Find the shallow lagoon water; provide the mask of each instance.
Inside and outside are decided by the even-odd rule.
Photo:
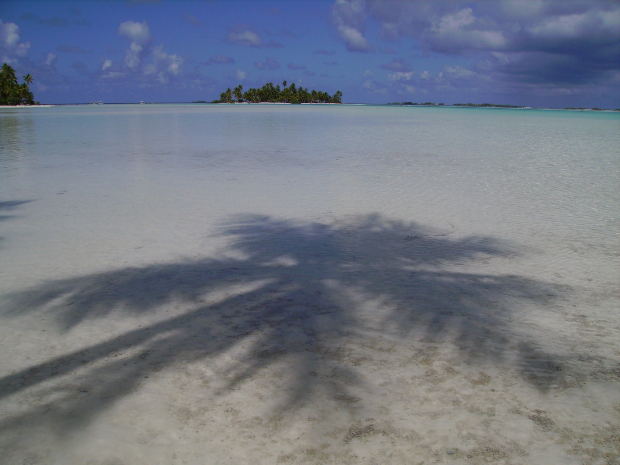
[[[3,319],[0,394],[6,394],[0,436],[9,445],[20,431],[32,431],[13,452],[18,459],[52,455],[59,464],[104,458],[99,440],[120,450],[116,460],[139,464],[144,450],[121,440],[122,434],[150,445],[149,463],[194,463],[208,450],[224,464],[228,445],[241,440],[236,461],[260,447],[259,462],[343,463],[358,458],[394,463],[413,451],[431,462],[453,448],[455,460],[520,460],[529,452],[528,463],[577,463],[590,453],[577,449],[584,441],[605,452],[612,446],[595,442],[617,432],[619,411],[617,361],[620,356],[618,304],[620,200],[620,113],[362,106],[186,105],[95,105],[0,110],[0,305]],[[216,306],[224,313],[260,308],[257,318],[207,322],[193,319],[199,305]],[[207,332],[210,324],[230,333],[213,348],[183,342]],[[289,384],[268,385],[269,377],[287,372],[287,362],[300,370]],[[68,393],[82,387],[95,399],[75,401]],[[122,353],[129,368],[115,368],[111,353]],[[314,457],[306,451],[325,443],[328,455]],[[87,427],[73,444],[74,422]],[[238,422],[227,423],[227,409],[237,409]],[[178,413],[196,409],[196,402],[208,404],[200,414]],[[141,328],[149,328],[156,336],[132,336]],[[123,375],[108,386],[100,379],[113,378],[116,369]],[[220,383],[237,375],[240,388]],[[514,430],[510,434],[494,431],[508,422]],[[37,377],[29,368],[60,374]],[[301,411],[287,404],[292,391]],[[142,437],[150,422],[154,440]],[[70,355],[87,360],[78,369]],[[459,435],[463,425],[471,430],[471,438]],[[299,445],[286,445],[297,434]],[[316,414],[318,404],[331,408]],[[213,442],[200,437],[207,430]]]
[[[616,245],[620,204],[619,173],[620,115],[613,113],[346,106],[109,105],[3,110],[1,118],[0,198],[4,201],[31,201],[10,213],[18,220],[3,222],[4,254],[11,267],[1,281],[12,286],[53,273],[114,264],[130,255],[133,261],[147,252],[134,253],[136,247],[161,249],[148,251],[149,259],[203,253],[210,225],[234,213],[249,213],[318,220],[346,215],[376,212],[464,234],[483,233],[515,240],[534,247],[582,246],[611,251]]]

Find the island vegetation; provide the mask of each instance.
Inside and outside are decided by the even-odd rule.
[[[563,109],[567,110],[571,110],[590,111],[604,111],[607,109],[596,107],[566,107]],[[616,111],[618,111],[618,109],[613,110]]]
[[[444,103],[428,102],[423,102],[417,103],[419,102],[404,101],[406,102],[391,102],[386,105],[405,106],[442,106],[446,105]]]
[[[458,107],[463,107],[486,108],[526,108],[523,106],[504,104],[482,103],[481,104],[469,103],[456,103],[452,105]]]
[[[487,108],[527,108],[522,106],[502,104],[484,103],[476,104],[478,103],[456,103],[447,106],[462,107]],[[404,101],[406,102],[394,102],[388,103],[388,105],[405,106],[446,106],[444,103],[428,102],[417,103],[419,102]]]
[[[301,86],[297,87],[294,82],[287,85],[287,81],[283,81],[281,88],[279,84],[275,85],[270,81],[259,88],[251,88],[245,91],[241,84],[232,89],[229,88],[220,94],[220,98],[211,103],[289,103],[293,104],[310,103],[342,103],[342,92],[338,90],[331,96],[326,91],[310,90]]]
[[[19,83],[14,70],[9,64],[4,63],[0,70],[0,105],[31,105],[35,104],[34,98],[29,86],[33,80],[32,76],[29,74],[23,75],[23,83]]]

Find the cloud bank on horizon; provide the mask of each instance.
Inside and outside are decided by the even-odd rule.
[[[505,0],[472,2],[461,0],[364,0],[228,2],[21,2],[5,1],[0,15],[0,58],[22,73],[30,72],[35,78],[35,95],[43,102],[83,102],[104,98],[108,101],[180,101],[215,98],[221,89],[241,83],[251,85],[287,80],[309,87],[343,90],[346,102],[428,101],[509,103],[540,106],[583,106],[620,107],[620,3],[612,0]]]

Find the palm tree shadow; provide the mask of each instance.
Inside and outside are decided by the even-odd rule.
[[[32,202],[32,200],[11,200],[9,201],[0,201],[0,212],[7,211],[11,211],[16,209],[20,206]],[[11,220],[18,217],[18,215],[8,214],[0,214],[0,222]],[[3,236],[0,236],[0,249],[2,243],[6,240]]]
[[[457,264],[516,254],[513,246],[489,237],[452,238],[414,223],[393,221],[375,213],[327,224],[298,222],[253,215],[239,215],[222,225],[218,233],[228,238],[233,256],[128,268],[49,282],[9,297],[4,317],[15,317],[30,312],[51,312],[65,331],[99,318],[148,315],[171,305],[184,310],[144,326],[0,378],[0,399],[27,389],[38,389],[41,401],[24,412],[0,423],[0,430],[46,418],[60,431],[78,427],[138,388],[151,375],[167,368],[198,361],[206,363],[241,346],[246,348],[222,373],[218,392],[227,392],[253,378],[258,373],[285,361],[289,369],[279,391],[274,393],[280,412],[300,407],[321,394],[335,400],[351,398],[351,389],[361,384],[358,367],[342,353],[348,341],[387,335],[397,341],[421,340],[454,345],[466,363],[512,363],[535,389],[548,390],[562,373],[563,362],[556,356],[542,352],[536,342],[511,332],[509,321],[523,303],[547,304],[565,289],[517,276],[465,273],[450,270]],[[513,360],[515,346],[522,358]]]

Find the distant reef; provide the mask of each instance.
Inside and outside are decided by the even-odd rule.
[[[596,107],[589,107],[591,108],[585,107],[567,107],[563,108],[566,110],[570,110],[591,111],[620,111],[620,108],[612,109],[607,109]]]
[[[471,107],[494,108],[527,108],[523,106],[522,106],[503,104],[481,103],[483,104],[465,103],[456,103],[452,105],[454,106],[461,107]]]
[[[444,103],[430,102],[416,102],[407,101],[403,102],[391,102],[386,105],[405,106],[442,106],[446,105]]]
[[[462,103],[448,104],[432,102],[416,102],[406,101],[404,102],[393,102],[387,103],[387,105],[400,106],[444,106],[461,107],[484,108],[496,108],[529,109],[533,107],[503,104],[485,103]],[[566,107],[562,110],[598,111],[620,111],[620,109],[609,109],[594,107]]]
[[[338,90],[331,97],[326,91],[310,90],[300,86],[298,87],[293,83],[287,86],[287,81],[283,81],[281,88],[279,84],[275,85],[270,81],[259,88],[251,88],[245,91],[242,85],[238,85],[232,90],[229,88],[220,94],[220,98],[211,103],[289,103],[293,104],[308,103],[342,103],[342,92]]]
[[[472,103],[456,103],[448,106],[464,107],[485,108],[526,108],[528,107],[521,106],[501,104],[484,103],[480,104]],[[388,105],[411,106],[447,106],[443,103],[429,102],[420,102],[422,103],[414,102],[407,101],[405,102],[396,102],[388,103]]]
[[[23,83],[20,84],[17,79],[14,69],[8,64],[4,63],[0,69],[0,105],[34,105],[35,103],[33,95],[28,86],[34,81],[30,74],[23,75]]]

